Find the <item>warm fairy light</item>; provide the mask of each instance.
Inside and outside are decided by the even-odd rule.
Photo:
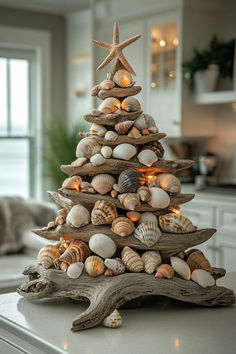
[[[161,47],[165,47],[166,45],[166,41],[162,39],[162,41],[161,39],[159,43]]]
[[[175,349],[179,350],[177,349],[179,349],[180,342],[179,344],[179,340],[180,339],[176,338],[174,343],[175,347]]]
[[[125,87],[129,87],[130,85],[130,78],[126,75],[122,75],[121,81],[124,88]]]
[[[78,192],[80,189],[80,183],[79,182],[75,182],[73,185],[73,189],[77,190]]]
[[[172,78],[176,77],[175,76],[175,72],[176,71],[172,70],[169,72],[169,77]]]
[[[177,215],[183,215],[182,212],[177,208],[171,207],[169,208],[171,212],[176,214]]]
[[[156,86],[156,83],[154,82],[153,82],[149,85],[153,88],[157,87]]]
[[[156,176],[151,175],[147,175],[146,178],[146,183],[156,180]]]
[[[65,249],[67,249],[69,245],[68,244],[66,241],[63,241],[60,246],[60,248]]]
[[[179,44],[179,39],[176,37],[175,37],[172,42],[174,46],[178,46]]]

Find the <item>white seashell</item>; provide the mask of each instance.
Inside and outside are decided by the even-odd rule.
[[[97,256],[90,256],[86,259],[85,264],[85,269],[88,274],[92,277],[96,277],[104,273],[105,269],[104,261],[99,257]]]
[[[113,240],[109,237],[103,234],[95,234],[90,238],[89,243],[89,247],[92,251],[98,255],[103,258],[109,258],[113,256],[116,251],[116,245]]]
[[[101,149],[101,153],[105,159],[107,159],[111,157],[112,153],[112,148],[109,146],[103,146]]]
[[[178,233],[188,233],[196,231],[196,228],[192,223],[186,216],[173,213],[169,213],[171,214],[166,214],[159,217],[159,224],[163,232]]]
[[[159,184],[162,189],[169,193],[176,194],[180,193],[181,191],[181,185],[179,180],[178,179],[178,178],[171,174],[167,174],[163,173],[156,176],[156,180],[157,180]]]
[[[162,262],[162,260],[159,252],[157,251],[145,251],[141,257],[141,258],[144,263],[144,271],[149,274],[153,274],[156,269]]]
[[[215,280],[212,275],[208,272],[202,269],[196,269],[192,272],[191,279],[202,287],[205,288],[209,286],[214,286],[215,284]]]
[[[105,263],[105,266],[111,270],[112,270],[114,275],[118,275],[124,273],[125,271],[125,266],[120,258],[117,258],[113,259],[107,258],[104,263]]]
[[[118,311],[115,309],[111,314],[104,319],[102,323],[105,327],[112,328],[117,328],[121,327],[122,323],[122,319]]]
[[[95,135],[102,137],[105,136],[105,135],[107,131],[107,130],[104,126],[93,123],[90,129],[90,134]]]
[[[128,112],[135,112],[141,110],[141,106],[139,102],[135,97],[131,96],[127,97],[123,100],[121,105],[122,109]]]
[[[69,278],[74,279],[78,278],[81,274],[83,270],[84,266],[84,263],[80,262],[78,262],[70,264],[68,268],[67,269],[67,274]]]
[[[72,189],[79,190],[80,188],[80,186],[82,182],[82,178],[79,176],[71,176],[73,177],[69,177],[65,179],[62,185],[62,188]]]
[[[106,114],[113,113],[118,109],[119,109],[121,105],[119,100],[117,98],[113,97],[108,97],[99,105],[98,110],[102,113]]]
[[[76,166],[80,167],[80,166],[84,165],[87,160],[87,158],[85,157],[81,157],[77,159],[71,163],[72,166]]]
[[[104,195],[112,190],[115,181],[114,177],[108,174],[101,174],[94,176],[91,182],[92,187],[100,194]]]
[[[123,88],[128,87],[129,87],[133,84],[132,80],[132,76],[131,75],[127,70],[121,69],[115,73],[113,77],[113,81],[119,86]]]
[[[141,203],[139,199],[139,195],[136,193],[126,193],[118,195],[118,198],[121,204],[128,210],[135,210],[139,205],[140,207]]]
[[[125,160],[130,160],[137,152],[137,151],[136,147],[128,143],[124,143],[116,146],[113,151],[113,154],[112,154],[114,158]]]
[[[137,118],[135,119],[134,124],[133,126],[137,128],[140,132],[141,131],[146,128],[153,127],[154,127],[158,130],[155,124],[155,121],[153,117],[147,114],[142,114]]]
[[[111,80],[107,79],[103,81],[99,84],[99,85],[102,90],[107,90],[112,89],[115,85],[115,83]]]
[[[144,186],[140,186],[142,187],[139,187],[137,191],[139,195],[141,201],[146,202],[150,200],[151,198],[151,192],[150,192],[148,187]]]
[[[190,268],[187,263],[183,260],[177,257],[173,257],[175,256],[171,257],[170,258],[171,265],[176,273],[180,275],[183,279],[188,280],[190,280],[191,275],[191,271]]]
[[[158,128],[155,126],[150,127],[148,128],[149,132],[153,134],[158,133]]]
[[[90,158],[90,162],[91,162],[93,166],[97,166],[101,165],[105,163],[105,160],[103,156],[99,153],[98,153],[94,155]]]
[[[147,203],[154,208],[161,209],[163,209],[169,206],[170,202],[170,198],[168,194],[163,190],[160,188],[154,187],[149,188],[149,189],[151,193],[151,200]]]
[[[107,131],[105,135],[105,140],[114,142],[115,141],[117,140],[119,135],[117,133],[113,131]]]
[[[84,206],[80,205],[76,205],[72,207],[68,214],[66,218],[66,223],[71,226],[74,227],[78,228],[87,225],[90,221],[90,214],[89,212]]]
[[[134,237],[149,247],[153,246],[159,240],[161,236],[161,232],[159,228],[156,223],[153,223],[149,221],[146,221],[146,222],[139,224],[139,226],[135,229],[134,233]]]
[[[137,156],[139,162],[148,167],[151,167],[158,159],[157,155],[154,152],[154,151],[147,149],[143,149]]]
[[[147,221],[155,223],[158,225],[158,220],[157,216],[150,212],[146,212],[142,213],[140,218],[138,222],[140,223],[138,224],[143,223]]]
[[[101,147],[101,145],[97,143],[97,141],[92,137],[86,137],[82,139],[77,146],[76,153],[76,157],[84,157],[89,158],[100,151]]]

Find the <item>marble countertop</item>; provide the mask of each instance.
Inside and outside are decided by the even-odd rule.
[[[118,329],[109,329],[102,326],[76,333],[70,332],[70,326],[74,318],[86,308],[86,304],[68,300],[40,300],[33,302],[28,302],[15,293],[0,295],[0,337],[8,338],[7,341],[15,343],[20,347],[26,349],[31,353],[34,347],[33,354],[49,353],[118,354],[129,354],[184,353],[231,354],[235,353],[236,343],[236,306],[224,308],[204,308],[189,304],[179,302],[166,298],[149,299],[141,309],[120,310],[123,320],[123,326]],[[222,279],[218,280],[217,284],[232,288],[236,294],[236,273],[229,273]],[[6,343],[4,339],[0,344],[0,353],[2,343]],[[4,354],[8,353],[5,349]]]

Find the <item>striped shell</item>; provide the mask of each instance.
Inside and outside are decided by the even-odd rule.
[[[136,139],[140,138],[142,136],[139,131],[136,127],[132,127],[128,134],[128,137]]]
[[[163,173],[165,174],[160,174],[157,176],[156,177],[160,187],[161,188],[167,192],[169,193],[176,194],[180,193],[181,191],[181,185],[179,180],[178,179],[178,178],[171,174],[167,174]]]
[[[65,251],[59,258],[61,262],[64,262],[70,265],[70,264],[78,262],[84,262],[90,254],[90,251],[86,243],[82,241],[75,239],[77,240],[73,240],[69,246]]]
[[[162,144],[158,141],[154,141],[147,143],[141,146],[140,150],[144,150],[147,149],[153,151],[156,155],[158,159],[163,157],[164,153],[164,150]]]
[[[85,269],[88,274],[92,277],[96,277],[104,273],[105,269],[104,261],[99,257],[97,256],[91,256],[87,258],[85,262]]]
[[[135,112],[141,110],[141,106],[139,101],[135,97],[129,96],[123,100],[121,105],[122,109],[128,112]]]
[[[119,189],[120,193],[135,193],[140,186],[144,183],[144,179],[142,174],[139,172],[133,169],[126,169],[119,175],[118,182]]]
[[[90,129],[90,134],[95,135],[102,137],[104,137],[107,131],[107,130],[104,126],[93,123]]]
[[[115,309],[112,313],[103,320],[102,323],[105,327],[112,328],[117,328],[121,327],[122,323],[122,319],[118,311]]]
[[[146,221],[146,222],[139,224],[139,226],[135,229],[134,233],[134,237],[136,238],[144,244],[148,246],[149,247],[153,246],[160,238],[161,236],[161,232],[159,228],[156,223],[150,222],[151,221]]]
[[[208,272],[202,269],[196,269],[192,272],[191,279],[202,287],[205,288],[209,286],[214,286],[215,284],[215,280],[212,275]]]
[[[114,177],[108,174],[100,174],[93,177],[93,178],[91,182],[92,187],[100,194],[104,195],[112,190],[113,186],[113,185],[115,182],[115,181]]]
[[[113,113],[118,109],[120,108],[120,102],[117,98],[113,97],[108,97],[99,105],[98,110],[102,113],[106,114]]]
[[[103,146],[101,149],[101,153],[104,158],[107,159],[111,157],[112,153],[112,148],[109,146]]]
[[[142,213],[140,218],[139,220],[139,224],[144,222],[149,221],[157,224],[158,226],[158,219],[156,215],[150,212],[146,212]]]
[[[101,145],[92,137],[86,137],[82,139],[77,146],[76,151],[76,157],[84,157],[89,158],[97,153],[99,153],[101,148]]]
[[[140,163],[148,167],[151,167],[158,159],[158,158],[154,152],[152,150],[148,149],[143,149],[137,156],[137,157]]]
[[[113,155],[114,158],[125,160],[130,160],[137,152],[137,150],[135,146],[131,144],[127,143],[123,143],[118,145],[114,148],[112,156]]]
[[[141,203],[139,199],[139,195],[136,193],[124,193],[126,194],[122,194],[118,195],[118,198],[120,202],[124,207],[125,209],[130,210],[135,210],[139,205],[140,207]]]
[[[170,259],[171,265],[176,273],[180,275],[183,279],[188,280],[190,280],[191,275],[191,271],[187,263],[183,260],[177,257],[173,256],[174,257],[170,257]]]
[[[131,75],[127,70],[121,69],[115,73],[113,77],[113,81],[119,86],[123,88],[128,87],[129,87],[133,84],[132,80],[132,76]]]
[[[123,122],[118,123],[115,125],[115,129],[117,132],[117,133],[121,135],[126,133],[131,127],[134,123],[133,121],[128,120]]]
[[[105,140],[113,142],[117,140],[118,138],[118,134],[114,131],[107,131],[104,138],[105,138]]]
[[[99,200],[95,202],[94,207],[91,213],[91,221],[94,225],[98,225],[111,224],[113,220],[117,218],[118,216],[115,204],[112,203],[104,200]]]
[[[129,219],[125,217],[117,217],[112,223],[112,231],[116,234],[123,237],[129,236],[134,230],[134,226],[133,222]]]
[[[124,273],[125,271],[125,266],[120,258],[110,259],[112,258],[107,258],[104,263],[105,263],[105,265],[108,269],[112,270],[114,275],[118,275]]]
[[[58,248],[54,245],[45,245],[39,252],[37,258],[39,263],[45,268],[50,268],[53,264],[54,260],[60,257],[60,252]]]
[[[161,265],[157,267],[155,277],[158,278],[165,278],[170,279],[174,277],[174,269],[168,264],[161,264]]]
[[[149,274],[153,274],[156,269],[162,262],[162,260],[159,252],[157,251],[145,251],[141,257],[141,258],[144,263],[144,271]]]
[[[76,205],[72,207],[68,214],[66,218],[66,223],[72,227],[76,227],[77,228],[87,225],[90,221],[90,214],[89,212],[84,206],[80,205]]]
[[[197,250],[188,255],[187,262],[192,272],[196,269],[202,269],[210,273],[211,273],[212,270],[210,262],[207,259],[201,251]]]
[[[121,257],[122,255],[122,260],[128,270],[132,272],[140,272],[142,271],[144,267],[143,262],[140,257],[139,254],[129,247],[127,246],[122,250]]]
[[[80,189],[80,186],[82,182],[82,178],[79,176],[71,176],[73,177],[69,177],[65,179],[62,185],[62,188],[72,189],[73,191],[73,189],[78,190]]]
[[[193,232],[197,229],[192,223],[186,216],[180,215],[174,213],[170,213],[165,215],[159,216],[159,225],[163,232],[176,233],[188,233]]]
[[[169,206],[170,202],[170,198],[168,194],[163,190],[160,188],[153,187],[149,188],[149,189],[151,193],[151,198],[149,202],[148,200],[148,204],[152,206],[153,208],[158,209],[163,209]]]

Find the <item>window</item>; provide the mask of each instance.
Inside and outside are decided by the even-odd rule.
[[[35,181],[34,162],[35,140],[35,108],[33,102],[34,98],[35,76],[34,70],[35,53],[32,51],[23,51],[0,48],[0,195],[19,195],[26,198],[35,196]]]

